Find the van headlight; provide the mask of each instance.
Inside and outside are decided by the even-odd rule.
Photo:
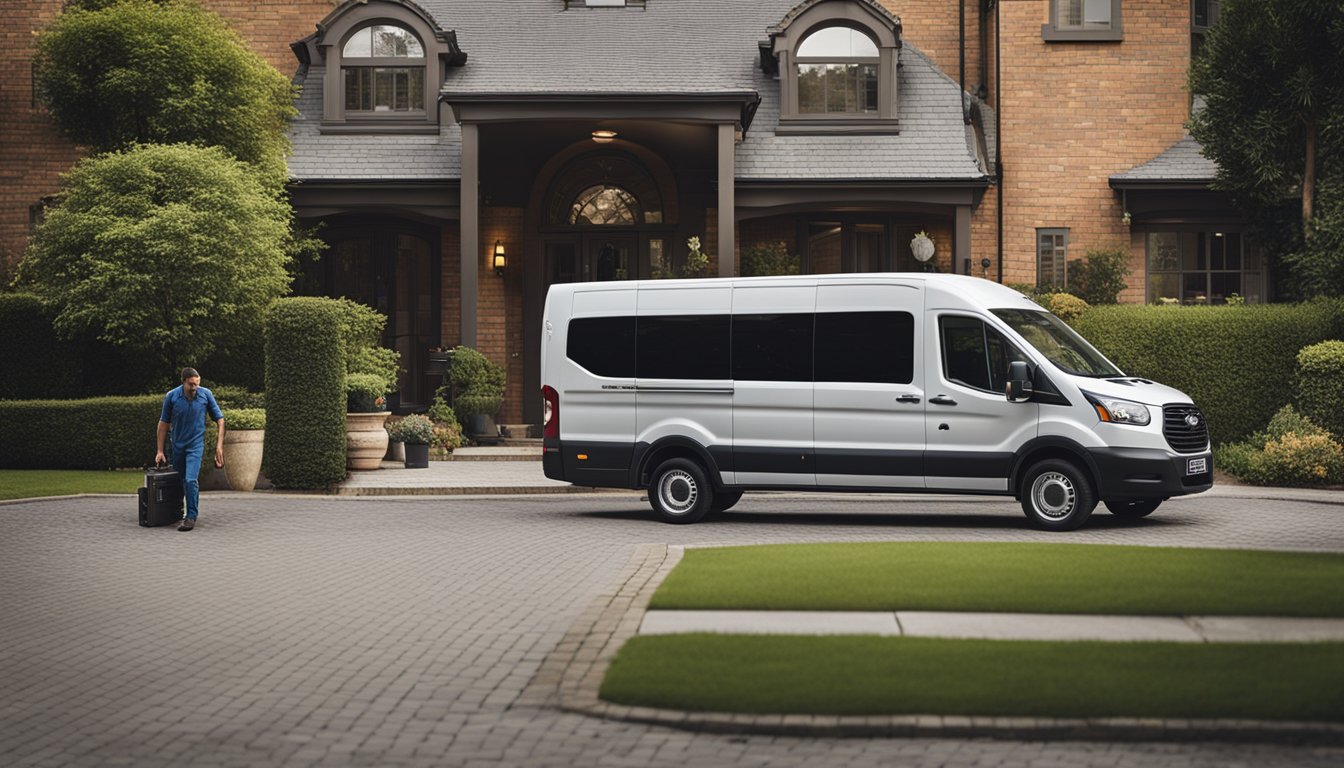
[[[1116,398],[1104,397],[1085,392],[1083,393],[1094,408],[1100,420],[1104,422],[1142,426],[1148,425],[1151,420],[1151,415],[1147,406],[1139,403]]]

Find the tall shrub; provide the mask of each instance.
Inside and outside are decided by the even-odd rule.
[[[1344,305],[1334,300],[1291,305],[1275,305],[1192,307],[1111,306],[1093,307],[1073,321],[1074,327],[1128,374],[1151,378],[1188,393],[1206,415],[1214,444],[1239,440],[1268,423],[1273,414],[1291,401],[1297,350],[1309,344],[1339,336],[1344,327]]]
[[[1122,247],[1097,248],[1087,251],[1085,260],[1071,262],[1068,278],[1069,291],[1091,305],[1116,304],[1120,293],[1126,286],[1125,278],[1130,272],[1128,251]]]
[[[1303,414],[1338,437],[1344,438],[1344,341],[1330,340],[1302,348],[1297,357],[1299,384],[1299,404]]]
[[[265,474],[277,488],[322,489],[344,479],[346,467],[344,366],[340,335],[342,307],[333,299],[303,297],[278,300],[271,305],[265,316],[267,431],[264,449]]]

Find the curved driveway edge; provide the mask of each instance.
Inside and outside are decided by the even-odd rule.
[[[942,716],[938,715],[867,716],[750,714],[682,711],[619,705],[599,700],[598,693],[607,668],[621,646],[636,635],[654,590],[681,559],[684,547],[646,544],[638,545],[616,583],[593,601],[569,629],[561,643],[548,655],[524,697],[530,705],[551,706],[594,717],[704,732],[812,737],[854,737],[987,738],[1028,741],[1194,741],[1344,744],[1344,724],[1304,722],[1209,719],[1107,718],[1085,719]]]

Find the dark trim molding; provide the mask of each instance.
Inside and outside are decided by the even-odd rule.
[[[460,123],[516,122],[567,119],[665,119],[712,124],[737,123],[745,130],[749,128],[761,100],[757,91],[731,91],[707,93],[601,93],[543,92],[461,92],[445,91],[439,94],[439,101],[450,106],[455,120]]]

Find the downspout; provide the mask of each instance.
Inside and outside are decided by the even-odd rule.
[[[981,99],[985,99],[989,96],[987,84],[988,78],[988,30],[986,15],[993,0],[981,0],[978,15],[979,53],[979,83],[977,89],[977,94]]]
[[[959,84],[962,91],[966,92],[966,42],[965,19],[965,4],[966,0],[960,0],[959,6]]]
[[[999,188],[997,199],[997,245],[998,281],[1001,285],[1004,280],[1004,199],[1006,191],[1004,180],[1004,166],[1002,157],[1004,144],[1002,129],[1002,117],[1003,105],[1002,94],[1000,41],[1001,37],[1000,20],[1001,12],[997,2],[990,0],[994,7],[995,19],[995,97],[996,107],[995,111],[996,125],[996,166]]]

